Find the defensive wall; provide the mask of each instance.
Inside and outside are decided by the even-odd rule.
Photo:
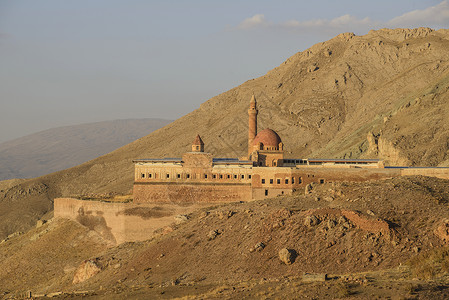
[[[136,203],[153,203],[157,202],[172,203],[199,203],[230,202],[247,201],[251,199],[251,183],[228,183],[188,182],[184,183],[168,182],[164,183],[150,182],[134,182],[133,192],[134,198]]]
[[[439,167],[413,167],[409,168],[402,168],[401,171],[401,175],[403,176],[420,175],[424,176],[435,177],[445,179],[449,179],[449,168]]]
[[[56,198],[54,201],[54,216],[73,220],[97,232],[114,245],[130,241],[140,241],[149,239],[154,231],[159,228],[161,223],[172,223],[174,219],[172,214],[166,216],[160,215],[155,217],[150,214],[155,209],[154,205],[148,204],[124,203],[104,202],[98,201],[82,200],[71,198]]]
[[[249,173],[245,173],[246,178],[235,178],[223,171],[221,178],[217,175],[217,182],[202,182],[198,179],[190,182],[169,183],[163,182],[150,184],[143,182],[134,185],[134,197],[143,197],[138,201],[127,203],[106,202],[68,198],[58,198],[54,200],[54,216],[71,219],[97,232],[113,244],[119,244],[124,242],[146,240],[152,236],[155,230],[161,228],[161,224],[169,224],[173,222],[176,212],[155,216],[151,213],[158,210],[157,205],[161,203],[203,203],[248,201],[252,199],[261,199],[290,194],[297,190],[302,190],[310,183],[318,183],[345,181],[358,182],[373,180],[384,179],[401,176],[416,175],[431,176],[445,179],[449,179],[449,168],[381,168],[377,169],[367,168],[292,168],[266,167],[264,168],[253,168],[251,177],[247,183]]]

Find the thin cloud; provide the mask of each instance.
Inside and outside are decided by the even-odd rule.
[[[296,20],[292,20],[279,24],[280,27],[288,28],[309,29],[314,29],[335,28],[339,30],[353,28],[357,26],[357,28],[364,27],[369,27],[378,26],[379,22],[374,21],[369,18],[360,19],[351,15],[347,14],[330,20],[322,19],[318,19],[305,21],[301,22]]]
[[[242,21],[237,27],[237,29],[250,29],[255,28],[266,27],[272,25],[272,23],[267,21],[264,15],[262,14],[257,14],[253,16]]]
[[[325,32],[363,31],[385,27],[419,27],[423,26],[432,27],[449,27],[449,1],[445,0],[437,5],[421,10],[415,10],[396,17],[386,22],[377,21],[367,17],[362,19],[348,14],[332,19],[315,19],[303,21],[291,20],[280,23],[274,23],[267,20],[263,14],[258,14],[244,20],[235,28],[241,30],[250,30],[262,28],[274,28],[284,30],[301,30]]]
[[[429,7],[425,9],[421,10],[415,10],[394,18],[387,23],[391,26],[414,27],[424,26],[449,27],[449,1],[445,0],[435,6]]]

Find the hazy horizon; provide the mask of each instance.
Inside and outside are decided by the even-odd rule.
[[[0,93],[2,113],[0,124],[0,143],[50,128],[119,119],[160,118],[174,120],[199,107],[201,103],[250,79],[261,76],[295,53],[343,32],[353,32],[359,35],[366,34],[370,29],[426,26],[436,29],[449,27],[449,1],[357,1],[353,0],[316,2],[287,0],[277,1],[229,1],[221,3],[208,1],[108,1],[104,0],[76,1],[43,0],[38,2],[21,0],[0,0]]]
[[[175,120],[159,118],[154,118],[148,117],[150,118],[132,118],[114,119],[97,121],[68,124],[46,128],[41,129],[34,131],[31,132],[24,135],[15,137],[11,139],[3,140],[5,141],[0,141],[0,145],[3,144],[17,140],[23,138],[44,132],[66,127],[75,127],[87,125],[91,125],[97,123],[106,123],[111,122],[109,123],[124,121],[128,121],[135,120],[133,121],[144,120],[156,120],[173,122]]]

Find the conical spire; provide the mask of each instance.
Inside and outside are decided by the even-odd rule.
[[[201,138],[199,134],[198,134],[195,139],[193,143],[193,145],[204,145],[204,143]]]
[[[199,134],[198,134],[192,144],[192,152],[204,152],[204,143],[201,138]]]
[[[250,101],[250,109],[255,109],[256,107],[256,99],[254,94],[253,94]]]

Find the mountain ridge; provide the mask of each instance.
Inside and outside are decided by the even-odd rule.
[[[58,127],[45,130],[12,140],[0,143],[0,180],[16,178],[31,178],[44,175],[72,167],[105,154],[168,124],[170,120],[151,118],[144,119],[126,119],[89,123]]]
[[[259,130],[269,127],[278,132],[285,144],[287,157],[323,157],[380,158],[393,165],[445,166],[449,161],[449,121],[446,117],[449,113],[449,31],[418,28],[370,31],[367,35],[359,36],[349,33],[343,33],[328,41],[319,43],[304,51],[295,54],[278,67],[257,78],[248,81],[203,103],[199,108],[156,131],[110,153],[75,167],[27,181],[0,193],[0,212],[3,206],[20,198],[22,203],[41,201],[48,204],[52,197],[110,193],[121,194],[130,193],[133,181],[133,159],[151,157],[171,157],[178,156],[187,151],[196,134],[200,134],[205,144],[206,151],[222,157],[240,157],[245,155],[247,146],[247,109],[252,93],[258,98],[259,114]],[[0,236],[13,232],[11,228],[20,228],[25,221],[14,216],[15,221],[7,226],[0,222]],[[18,192],[34,185],[47,187],[42,193],[23,196]],[[31,224],[51,208],[43,205],[39,214],[30,210],[27,224]],[[9,220],[5,213],[2,219]]]

